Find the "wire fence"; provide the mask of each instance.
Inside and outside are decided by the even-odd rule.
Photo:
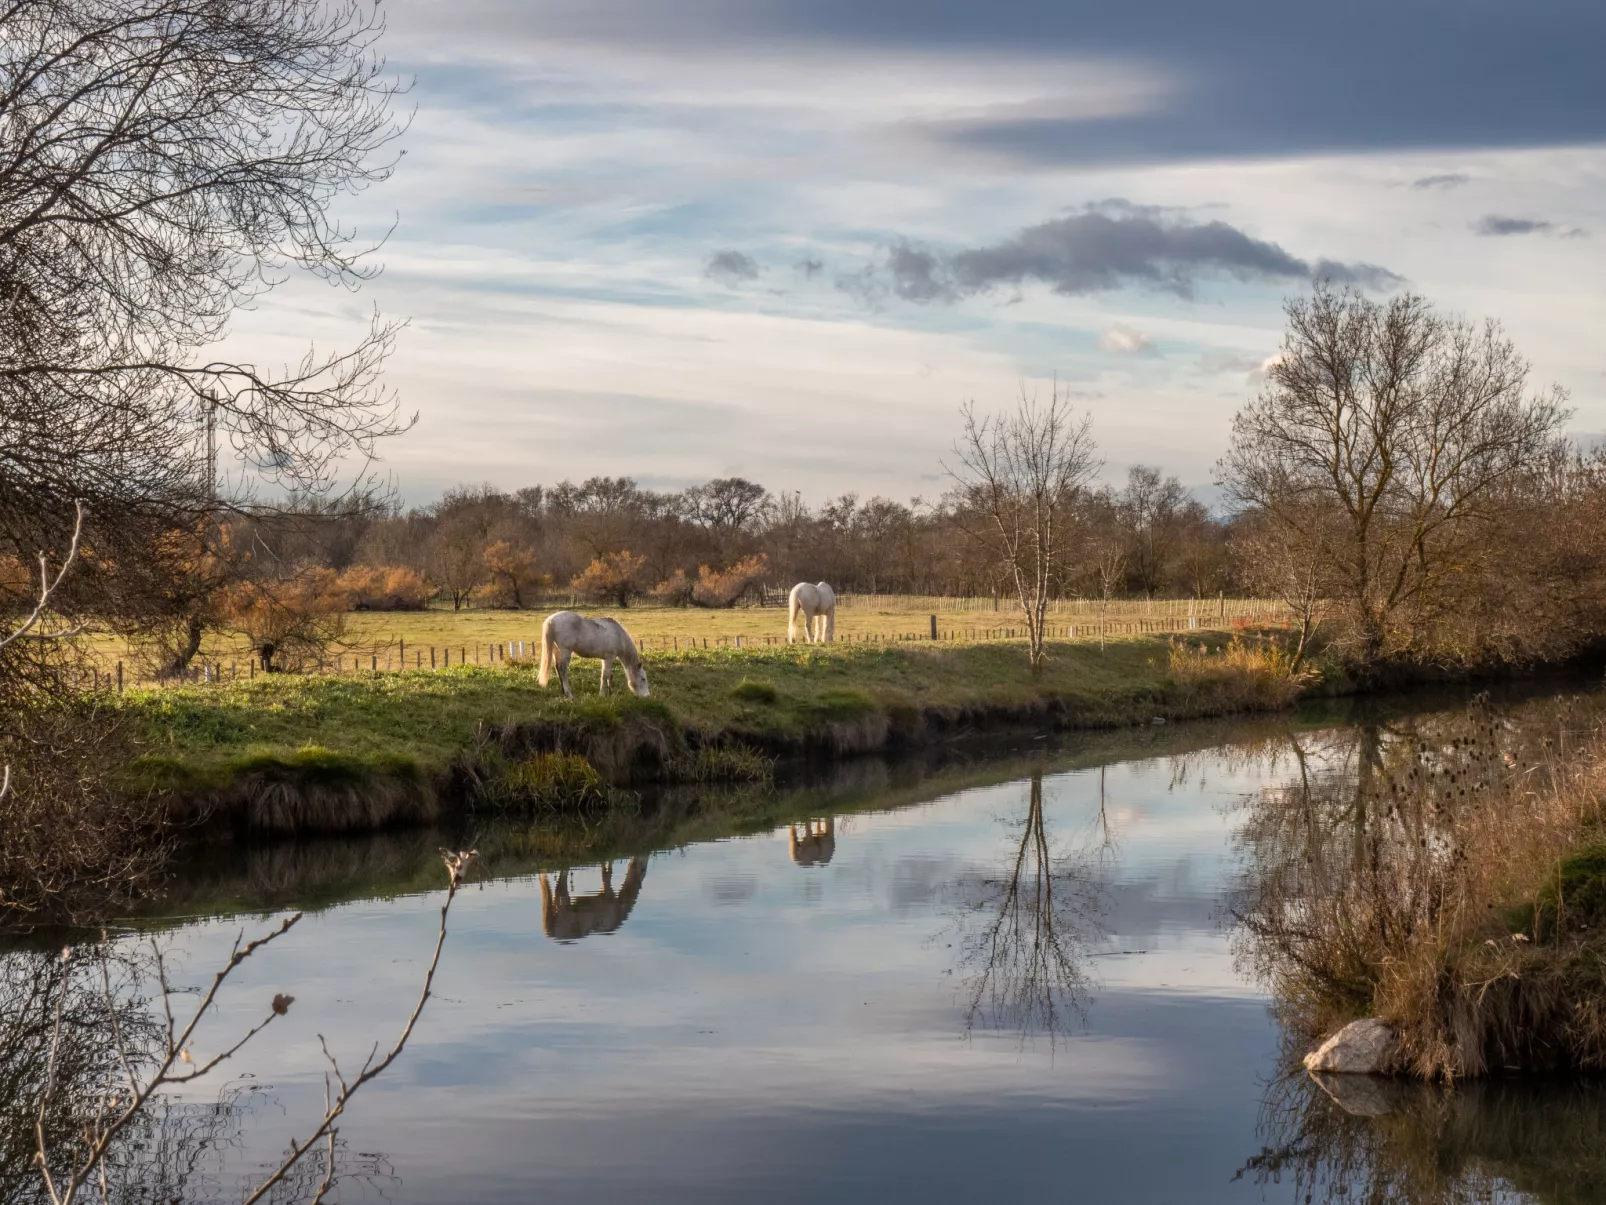
[[[1115,637],[1168,635],[1286,625],[1288,608],[1271,600],[1217,598],[1213,600],[1124,600],[1104,608],[1098,600],[1066,600],[1049,606],[1055,621],[1046,625],[1045,638],[1055,641],[1097,641]],[[994,612],[994,599],[860,594],[839,599],[839,611],[896,609],[910,624],[904,629],[870,631],[838,628],[834,642],[845,645],[960,644],[1025,641],[1028,633],[1022,621],[990,624],[952,622],[952,615],[993,612],[1008,617],[1010,606]],[[527,637],[488,642],[436,643],[410,642],[404,638],[361,649],[330,650],[317,664],[300,667],[299,673],[348,675],[447,669],[472,665],[487,666],[539,657],[539,625],[534,623]],[[134,664],[121,660],[84,667],[80,684],[83,690],[122,692],[125,688],[194,683],[221,683],[255,679],[262,671],[251,656],[199,657],[184,676],[159,679],[141,674]],[[645,635],[635,641],[643,653],[672,653],[709,649],[760,650],[790,643],[784,631],[760,633]]]

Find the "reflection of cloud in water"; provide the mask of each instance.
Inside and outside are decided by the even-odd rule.
[[[709,898],[718,905],[731,905],[743,903],[752,899],[757,894],[759,886],[757,877],[752,875],[725,875],[710,878],[707,882],[707,890]]]

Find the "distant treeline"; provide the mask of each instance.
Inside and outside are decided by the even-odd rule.
[[[677,492],[648,491],[628,477],[598,477],[506,492],[489,486],[458,486],[433,505],[377,512],[359,504],[296,518],[275,541],[291,561],[335,571],[349,584],[358,607],[421,607],[429,598],[464,606],[528,606],[550,593],[576,593],[625,604],[639,597],[697,605],[730,605],[766,586],[824,579],[843,591],[940,595],[1011,595],[1006,569],[987,540],[966,536],[981,523],[951,497],[927,503],[845,494],[816,507],[740,477],[723,478]],[[1175,479],[1147,466],[1134,466],[1123,485],[1084,493],[1072,510],[1078,537],[1058,579],[1063,597],[1210,596],[1239,589],[1229,553],[1231,524],[1213,516]]]

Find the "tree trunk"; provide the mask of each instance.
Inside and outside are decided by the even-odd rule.
[[[187,671],[190,664],[198,653],[204,632],[204,622],[198,614],[192,614],[187,617],[185,634],[183,642],[167,665],[163,667],[158,676],[162,678],[182,677]]]

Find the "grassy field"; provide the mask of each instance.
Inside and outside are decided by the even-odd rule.
[[[1031,678],[1023,643],[960,644],[910,643],[724,648],[646,654],[653,696],[639,700],[618,686],[610,698],[599,697],[596,662],[575,662],[576,699],[564,700],[555,683],[541,689],[530,660],[417,671],[295,676],[129,691],[114,700],[145,752],[132,771],[139,784],[192,792],[225,790],[244,779],[341,785],[376,779],[438,784],[459,766],[485,725],[498,730],[540,730],[592,759],[615,780],[664,771],[665,759],[690,746],[745,743],[775,752],[851,752],[928,739],[932,731],[955,732],[1008,720],[1091,727],[1277,707],[1298,693],[1286,680],[1248,678],[1222,656],[1231,684],[1192,669],[1175,673],[1167,639],[1149,636],[1053,646],[1041,679]]]
[[[491,646],[507,646],[522,641],[524,649],[534,649],[547,610],[433,609],[417,612],[360,612],[349,615],[344,639],[330,651],[332,669],[374,668],[428,667],[434,650],[434,665],[491,664]],[[942,642],[952,644],[1007,641],[1022,635],[1021,618],[1005,601],[996,612],[979,607],[980,601],[864,595],[837,608],[836,639],[844,644],[884,644],[929,639],[933,614]],[[772,648],[785,644],[787,623],[784,608],[746,607],[719,610],[642,606],[624,609],[581,606],[582,613],[616,615],[649,652],[732,646]],[[1229,630],[1247,615],[1266,619],[1277,614],[1277,604],[1259,600],[1112,601],[1102,621],[1106,636],[1152,635],[1173,632]],[[1062,642],[1099,642],[1100,617],[1097,603],[1072,602],[1050,615],[1055,637]],[[244,641],[214,634],[203,645],[202,660],[218,667],[224,677],[249,675],[249,650]],[[109,638],[93,645],[95,663],[109,675],[122,660],[129,684],[142,680],[140,650]]]

